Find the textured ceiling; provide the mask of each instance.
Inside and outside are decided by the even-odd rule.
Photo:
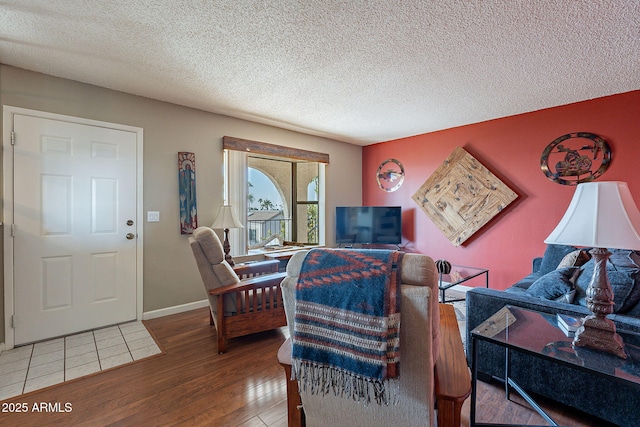
[[[633,0],[547,0],[441,1],[373,0],[191,0],[0,0],[0,63],[218,113],[362,145],[404,137],[623,92],[640,89],[640,2]]]

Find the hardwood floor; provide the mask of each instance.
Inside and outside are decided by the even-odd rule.
[[[514,425],[533,425],[544,426],[548,425],[527,403],[514,392],[512,394],[512,401],[506,400],[503,385],[495,383],[491,384],[479,382],[476,422],[489,423],[502,423]],[[537,396],[536,400],[558,425],[578,427],[616,427],[615,425],[604,421],[570,408]],[[469,417],[470,399],[466,400],[462,410],[463,415],[462,426],[469,427]]]
[[[166,354],[99,374],[3,401],[0,413],[0,426],[47,426],[54,425],[77,426],[209,426],[286,427],[286,392],[283,371],[276,359],[276,353],[287,332],[285,328],[230,340],[227,353],[217,355],[215,330],[210,326],[207,310],[201,309],[145,322]],[[503,390],[498,386],[481,384],[479,396],[478,421],[489,422],[543,424],[537,414],[525,406],[505,401]],[[564,425],[579,427],[602,427],[603,423],[553,404],[544,407]],[[35,412],[32,407],[44,403],[54,410],[56,403],[60,404],[60,412]],[[24,403],[29,410],[25,413],[6,413],[16,405]],[[469,426],[469,406],[468,399],[463,408],[463,426]],[[71,411],[63,412],[67,403],[71,404]]]

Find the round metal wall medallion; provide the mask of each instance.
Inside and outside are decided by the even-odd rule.
[[[580,183],[592,181],[600,177],[607,169],[611,160],[611,151],[606,141],[596,134],[584,132],[568,133],[559,137],[550,143],[543,152],[541,158],[541,168],[543,172],[551,181],[564,185],[576,185]]]
[[[387,159],[381,163],[377,170],[376,177],[379,188],[387,192],[393,192],[400,188],[404,180],[405,172],[401,163],[395,159]]]

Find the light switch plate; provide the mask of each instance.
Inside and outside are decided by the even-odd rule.
[[[159,222],[160,220],[160,212],[158,211],[148,211],[147,214],[147,222]]]

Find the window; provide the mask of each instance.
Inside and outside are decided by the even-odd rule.
[[[328,155],[319,153],[228,137],[224,137],[223,144],[225,151],[225,202],[235,207],[240,219],[245,225],[245,232],[237,232],[230,237],[232,248],[247,248],[246,252],[237,249],[233,255],[241,255],[250,251],[262,250],[266,246],[288,242],[324,244],[324,166],[328,161]]]
[[[318,223],[319,181],[318,173],[319,169],[318,163],[314,162],[291,161],[283,158],[267,158],[248,155],[247,162],[248,167],[247,214],[248,244],[250,249],[260,248],[268,245],[283,244],[284,242],[319,243]]]

